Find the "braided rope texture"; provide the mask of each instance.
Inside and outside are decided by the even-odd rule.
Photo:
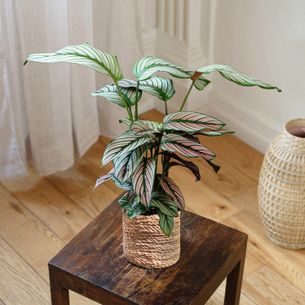
[[[305,248],[305,138],[298,137],[294,136],[287,131],[288,127],[299,126],[305,126],[305,119],[297,119],[288,122],[282,133],[275,138],[271,143],[265,155],[259,179],[258,192],[259,210],[263,225],[269,238],[275,243],[283,247],[293,249],[298,249]]]
[[[165,236],[159,225],[159,215],[152,215],[146,216],[140,215],[131,219],[123,212],[123,248],[126,259],[133,264],[146,268],[164,268],[173,265],[179,260],[180,254],[180,212],[178,217],[174,217],[174,229],[169,237]]]

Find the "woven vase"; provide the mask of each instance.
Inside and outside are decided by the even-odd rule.
[[[272,142],[266,153],[260,174],[258,191],[259,205],[259,209],[262,222],[269,238],[278,245],[286,248],[295,249],[305,248],[305,119],[298,119],[290,121],[286,124],[282,132]]]
[[[160,227],[159,222],[159,216],[155,214],[147,216],[141,215],[131,219],[123,212],[123,248],[126,259],[133,264],[146,268],[164,268],[173,265],[179,260],[180,254],[180,212],[178,217],[174,217],[174,229],[169,237],[165,236]]]

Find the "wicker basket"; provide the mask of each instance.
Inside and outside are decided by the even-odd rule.
[[[258,192],[260,215],[268,236],[272,241],[281,246],[287,248],[296,249],[305,248],[305,136],[305,119],[298,119],[290,121],[286,124],[284,130],[272,142],[266,153],[260,174]]]
[[[174,228],[172,234],[167,238],[161,230],[159,224],[159,215],[153,215],[145,216],[141,215],[131,219],[127,217],[125,213],[123,213],[123,244],[124,254],[128,261],[136,265],[147,268],[162,268],[170,266],[174,264],[179,260],[180,254],[180,212],[179,216],[174,218]]]

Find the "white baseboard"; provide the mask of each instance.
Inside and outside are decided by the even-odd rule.
[[[261,152],[264,153],[269,145],[272,139],[280,132],[282,127],[256,112],[252,111],[248,109],[238,102],[217,93],[215,89],[212,89],[209,94],[208,98],[209,102],[207,104],[200,108],[200,111],[211,115],[223,120],[226,124],[227,129],[235,131],[235,135],[247,143]]]

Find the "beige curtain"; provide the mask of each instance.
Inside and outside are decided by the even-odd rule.
[[[0,7],[0,76],[0,179],[12,179],[27,175],[27,164],[30,160],[40,175],[48,175],[68,168],[73,165],[75,152],[82,156],[95,141],[101,132],[108,136],[116,136],[120,131],[118,117],[124,112],[110,104],[90,96],[91,91],[103,86],[109,79],[99,76],[94,72],[85,68],[66,64],[39,64],[31,63],[26,66],[21,65],[29,53],[52,52],[66,45],[88,42],[101,49],[119,55],[123,72],[128,72],[136,58],[142,55],[142,46],[138,4],[137,0],[51,0],[0,0]],[[131,73],[124,73],[126,78]]]

